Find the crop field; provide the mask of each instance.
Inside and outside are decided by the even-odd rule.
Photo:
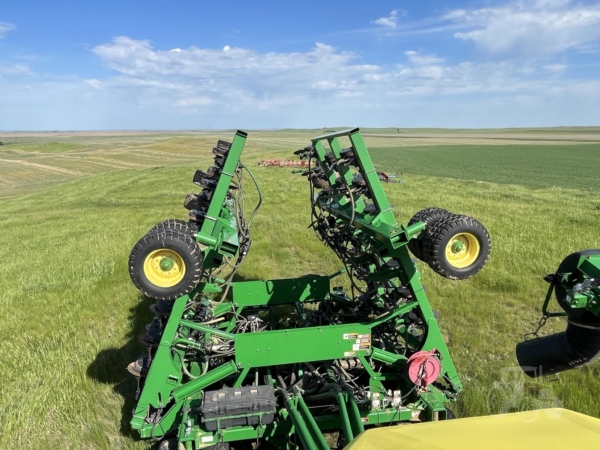
[[[390,167],[397,171],[429,176],[446,177],[465,180],[482,180],[504,184],[518,184],[533,188],[560,187],[600,191],[600,177],[597,173],[597,169],[600,165],[600,157],[599,144],[577,144],[547,145],[529,146],[525,148],[521,145],[459,145],[411,146],[392,148],[375,148],[371,150],[375,163],[381,168]]]
[[[187,193],[199,190],[191,182],[195,169],[207,167],[215,139],[231,139],[233,131],[212,132],[2,134],[0,150],[0,331],[2,380],[0,384],[0,448],[149,449],[152,443],[137,440],[128,425],[137,383],[124,368],[144,352],[137,339],[152,318],[148,299],[143,299],[128,278],[127,259],[134,243],[156,223],[167,218],[186,218],[182,202]],[[453,410],[462,417],[561,405],[600,418],[600,362],[562,375],[559,382],[525,380],[519,373],[513,350],[524,334],[536,328],[547,285],[541,278],[554,271],[565,256],[577,250],[600,247],[600,129],[492,130],[405,130],[393,129],[367,129],[364,136],[379,170],[398,174],[403,182],[383,185],[399,221],[405,223],[419,210],[433,205],[477,218],[490,230],[493,253],[485,269],[470,280],[457,282],[441,278],[419,262],[428,298],[440,315],[440,326],[449,339],[449,348],[465,387]],[[341,264],[307,228],[310,218],[307,181],[287,168],[255,167],[262,158],[286,158],[325,130],[250,131],[243,161],[253,169],[266,199],[253,224],[253,247],[238,274],[245,279],[293,277],[308,273],[333,273]],[[544,334],[564,330],[565,323],[556,318],[545,327]]]

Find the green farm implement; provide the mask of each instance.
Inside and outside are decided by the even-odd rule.
[[[442,421],[453,417],[447,405],[456,399],[463,387],[408,249],[438,274],[451,279],[467,279],[479,271],[489,258],[491,244],[487,231],[476,219],[432,207],[418,212],[406,226],[397,222],[358,128],[314,138],[309,146],[295,153],[308,163],[303,174],[307,178],[312,216],[309,223],[318,238],[340,258],[340,271],[330,275],[306,275],[299,278],[234,282],[233,275],[250,249],[252,216],[245,218],[243,174],[254,175],[239,161],[247,135],[239,130],[231,143],[220,141],[214,149],[215,165],[194,175],[194,183],[203,189],[199,194],[189,194],[184,205],[189,211],[190,221],[169,220],[157,225],[134,246],[129,265],[132,281],[147,296],[159,300],[150,308],[157,315],[140,340],[148,347],[148,355],[127,367],[140,383],[131,425],[142,437],[161,441],[160,448],[202,449],[251,448],[257,445],[286,449],[299,448],[324,450],[344,447],[367,428],[383,424]],[[343,274],[349,278],[347,290],[332,283],[332,279]]]
[[[592,249],[573,253],[563,260],[554,274],[548,275],[544,278],[550,285],[542,307],[542,317],[536,331],[525,336],[527,339],[516,346],[516,353],[519,363],[526,374],[531,377],[550,376],[586,365],[600,357],[600,249]],[[541,337],[538,333],[548,319],[554,317],[567,317],[567,331]],[[562,311],[550,312],[548,308],[553,294]]]

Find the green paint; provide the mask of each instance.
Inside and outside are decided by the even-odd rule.
[[[159,264],[161,270],[164,271],[170,271],[174,266],[174,261],[170,258],[166,257],[162,259]]]
[[[425,225],[420,223],[407,227],[397,223],[360,133],[356,129],[312,139],[316,161],[330,181],[330,192],[317,194],[316,206],[331,216],[357,249],[357,259],[365,269],[362,279],[375,284],[374,295],[366,300],[351,297],[339,288],[332,289],[330,281],[334,275],[272,280],[240,281],[231,284],[229,300],[211,304],[210,298],[219,299],[220,287],[204,279],[190,295],[176,300],[135,410],[132,426],[145,438],[175,432],[187,449],[194,441],[196,448],[208,447],[217,443],[263,438],[272,443],[285,446],[290,434],[307,449],[327,450],[322,433],[328,430],[343,430],[347,443],[369,426],[384,423],[407,422],[424,410],[426,419],[433,420],[444,407],[444,403],[453,399],[463,388],[420,281],[420,275],[407,250],[408,240],[420,237]],[[208,432],[198,411],[204,391],[220,390],[223,386],[250,389],[255,383],[272,385],[283,399],[277,403],[277,422],[261,426],[239,426]],[[226,257],[235,256],[239,250],[238,226],[227,193],[247,136],[239,131],[233,140],[204,222],[196,239],[205,246],[205,270],[220,267]],[[440,352],[443,376],[450,383],[443,391],[432,384],[426,393],[415,390],[406,375],[406,359],[417,350],[435,349]],[[343,373],[342,361],[364,368],[363,384],[373,394],[380,393],[380,406],[372,407],[373,397],[355,399],[351,389],[332,380]],[[310,368],[305,363],[316,364],[323,379],[317,390],[280,385],[277,375],[295,373],[297,381]],[[340,163],[336,168],[326,161],[330,149],[334,160],[339,160],[343,151],[341,137],[352,146],[355,166]],[[410,298],[385,303],[387,292],[401,286],[407,287]],[[322,400],[338,403],[337,414],[312,415]],[[387,391],[399,391],[408,396],[401,406],[389,407]],[[357,171],[368,190],[368,200],[352,187]],[[413,334],[412,312],[422,321],[423,333],[420,338]],[[228,411],[226,417],[257,418],[251,413],[234,416]],[[157,411],[163,414],[149,422],[148,415]],[[394,333],[394,340],[381,341],[386,333]],[[160,267],[167,271],[168,261],[163,260]],[[364,210],[372,202],[372,210]]]
[[[458,253],[462,251],[464,247],[464,244],[460,241],[456,241],[452,244],[451,249],[453,253]]]

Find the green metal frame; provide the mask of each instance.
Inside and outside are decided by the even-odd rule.
[[[226,157],[204,221],[196,237],[198,243],[208,246],[210,250],[206,252],[205,263],[205,268],[218,267],[223,263],[223,257],[232,257],[236,255],[239,249],[239,244],[237,223],[232,210],[232,202],[226,198],[232,181],[239,166],[240,157],[247,138],[247,133],[237,130]]]
[[[340,318],[341,323],[301,328],[277,329],[277,310],[290,307],[300,317],[320,305],[329,305],[334,309],[352,309],[357,301],[339,288],[331,288],[331,279],[345,270],[332,275],[292,279],[236,282],[231,284],[231,299],[215,303],[210,299],[221,292],[220,286],[203,282],[191,293],[176,300],[156,351],[130,424],[143,438],[173,436],[187,449],[205,448],[218,443],[263,438],[281,448],[291,448],[290,436],[295,436],[303,448],[325,450],[329,448],[323,437],[324,432],[342,429],[347,443],[369,426],[420,420],[446,420],[446,403],[454,400],[463,388],[420,280],[420,275],[405,245],[425,228],[422,222],[408,227],[397,223],[359,130],[353,129],[312,139],[315,161],[327,174],[332,189],[318,195],[316,200],[320,208],[345,225],[370,253],[376,255],[384,264],[369,266],[368,280],[385,281],[396,287],[404,286],[410,290],[411,299],[363,320]],[[400,391],[403,396],[402,404],[374,407],[374,402],[356,401],[351,390],[336,385],[330,393],[331,400],[339,412],[314,416],[301,392],[287,391],[277,409],[277,419],[270,425],[236,426],[211,432],[205,428],[198,410],[204,390],[218,390],[223,384],[232,387],[252,384],[260,371],[275,387],[277,383],[270,370],[285,364],[301,375],[303,363],[318,361],[334,362],[349,358],[360,361],[366,372],[371,401],[376,395],[387,396],[389,391]],[[238,131],[233,141],[205,221],[196,239],[216,255],[235,255],[237,234],[235,219],[228,209],[226,196],[247,135]],[[409,343],[420,351],[435,350],[439,352],[442,369],[438,383],[416,389],[408,377],[406,370],[407,354],[399,348],[384,349],[374,346],[374,335],[379,328],[391,325]],[[336,182],[337,175],[328,162],[328,147],[338,161],[342,147],[339,138],[349,139],[355,155],[358,171],[368,186],[375,210],[366,214],[364,198],[338,189]],[[185,362],[186,352],[202,352],[206,343],[218,338],[233,344],[233,355],[221,364],[211,368],[201,362]],[[235,333],[238,317],[262,312],[274,329],[257,332]],[[420,340],[411,334],[403,319],[413,311],[422,318],[425,334]],[[211,308],[214,317],[204,324],[196,321],[189,305],[200,302]],[[347,166],[338,166],[338,173],[350,186],[355,175]],[[201,340],[191,337],[201,335]]]

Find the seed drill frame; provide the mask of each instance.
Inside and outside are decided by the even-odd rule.
[[[323,433],[339,432],[338,445],[346,445],[368,427],[380,424],[441,420],[448,419],[447,403],[453,401],[463,388],[423,288],[417,268],[406,246],[411,240],[422,239],[426,224],[400,225],[395,218],[359,129],[316,137],[304,151],[310,160],[308,176],[319,173],[328,186],[317,194],[312,187],[313,226],[319,235],[341,258],[345,268],[330,276],[313,275],[292,279],[233,282],[227,285],[228,294],[225,298],[223,281],[208,276],[208,269],[195,289],[175,300],[168,318],[164,317],[160,343],[150,352],[151,362],[130,423],[142,438],[166,439],[165,444],[176,442],[185,449],[220,448],[227,443],[258,441],[280,448],[330,449]],[[215,268],[240,251],[238,236],[239,226],[228,202],[232,178],[240,168],[239,160],[247,135],[239,130],[230,146],[207,208],[193,237],[203,250],[205,269]],[[352,278],[352,294],[332,285],[331,280],[345,271]],[[349,140],[350,147],[343,149],[340,139]]]

